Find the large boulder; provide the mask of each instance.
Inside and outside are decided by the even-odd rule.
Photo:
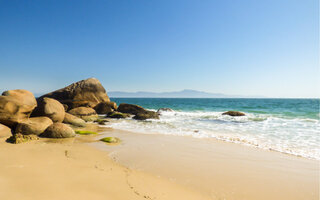
[[[94,108],[97,113],[100,114],[107,114],[112,112],[117,109],[116,103],[114,102],[102,102],[98,104],[97,104]]]
[[[104,88],[101,84],[98,79],[92,78],[88,78],[90,79],[83,80],[72,84],[64,88],[55,91],[44,95],[39,98],[48,97],[55,99],[64,104],[67,104],[70,110],[71,109],[77,107],[95,107],[98,103],[103,102],[109,102],[110,100]]]
[[[87,126],[86,125],[85,121],[82,119],[71,114],[67,113],[65,113],[65,117],[63,121],[63,123],[70,124],[74,126],[83,127]]]
[[[68,111],[71,114],[75,116],[79,117],[84,120],[87,121],[93,121],[99,118],[98,117],[98,116],[95,110],[91,108],[85,107],[77,107],[79,108],[75,108]]]
[[[0,138],[4,137],[8,137],[12,135],[11,129],[8,127],[2,124],[0,124]]]
[[[159,114],[157,112],[149,111],[144,111],[146,112],[139,113],[134,116],[133,119],[139,120],[154,119],[159,119]]]
[[[39,135],[45,131],[49,126],[53,124],[52,120],[50,118],[46,117],[32,117],[22,122],[18,123],[17,127],[16,125],[15,134],[20,133],[24,135],[31,135],[31,134],[35,135]]]
[[[48,117],[54,122],[61,122],[64,120],[65,114],[65,109],[63,105],[58,101],[54,99],[45,97],[44,98],[38,99],[38,105],[32,113],[31,115],[32,117],[39,116],[44,116]]]
[[[222,115],[237,116],[245,116],[245,113],[244,113],[237,111],[226,111],[228,112],[224,112]]]
[[[69,126],[65,124],[61,123],[54,123],[45,130],[45,132],[40,135],[41,137],[56,138],[66,138],[75,137],[75,131]]]
[[[1,123],[8,126],[12,128],[18,123],[28,118],[30,118],[29,117],[33,110],[37,105],[36,99],[32,93],[26,90],[22,90],[18,89],[20,90],[12,90],[6,91],[2,93],[2,96],[0,96],[0,123]]]

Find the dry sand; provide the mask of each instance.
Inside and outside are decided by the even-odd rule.
[[[182,186],[162,178],[157,177],[149,174],[128,169],[119,165],[110,159],[105,152],[100,151],[85,144],[82,144],[73,139],[51,140],[43,140],[21,144],[8,144],[1,137],[0,146],[0,200],[59,200],[70,199],[83,200],[107,200],[164,199],[193,199],[197,200],[202,199],[207,199],[201,194]]]

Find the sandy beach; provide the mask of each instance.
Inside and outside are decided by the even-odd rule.
[[[16,145],[5,143],[3,137],[0,142],[0,158],[1,162],[0,169],[0,199],[7,200],[22,199],[26,200],[49,199],[113,199],[181,199],[209,199],[202,194],[168,180],[146,173],[140,172],[123,167],[111,160],[105,152],[100,151],[74,139],[54,140],[48,141],[44,139],[38,141]]]
[[[70,1],[9,0],[0,2],[0,151],[0,200],[320,200],[320,100],[319,39],[319,0],[256,0],[146,1],[94,1],[84,0]]]
[[[142,171],[146,171],[171,180],[175,182],[196,190],[208,196],[212,199],[250,200],[259,199],[263,200],[276,199],[286,199],[290,200],[309,199],[319,199],[319,163],[318,161],[295,156],[273,151],[269,151],[237,144],[220,141],[213,139],[199,139],[191,137],[185,137],[168,135],[150,134],[142,134],[110,129],[106,134],[119,137],[124,141],[121,145],[113,147],[105,146],[95,142],[93,145],[100,148],[109,151],[111,156],[115,158],[118,162],[128,167]]]
[[[0,158],[1,162],[0,171],[0,199],[141,199],[271,199],[319,199],[319,167],[317,161],[300,158],[276,152],[265,151],[240,145],[216,141],[174,136],[140,134],[106,128],[91,126],[102,133],[97,136],[79,136],[69,139],[43,139],[22,144],[15,145],[7,143],[1,137],[0,148]],[[119,145],[107,145],[96,140],[106,135],[119,137],[123,142]]]

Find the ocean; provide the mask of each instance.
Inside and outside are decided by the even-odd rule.
[[[258,99],[228,98],[224,99],[184,98],[110,98],[118,104],[123,103],[136,104],[148,109],[156,111],[160,108],[171,108],[174,112],[161,112],[160,120],[153,120],[139,121],[131,119],[117,120],[110,126],[113,128],[148,134],[168,134],[182,136],[190,136],[201,139],[214,138],[228,142],[238,143],[259,148],[300,156],[312,159],[320,160],[320,130],[319,99]],[[233,110],[244,112],[247,116],[233,117],[222,114],[222,112]]]

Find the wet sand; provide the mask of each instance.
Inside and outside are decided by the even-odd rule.
[[[130,168],[150,173],[167,178],[185,186],[192,188],[208,196],[212,199],[243,200],[268,200],[272,199],[291,200],[319,199],[319,162],[317,161],[294,156],[272,151],[268,151],[242,145],[224,142],[213,139],[198,139],[190,137],[149,134],[150,135],[110,129],[104,133],[109,136],[116,136],[122,139],[123,143],[116,147],[104,146],[98,143],[91,144],[109,152],[111,156],[121,164]]]

